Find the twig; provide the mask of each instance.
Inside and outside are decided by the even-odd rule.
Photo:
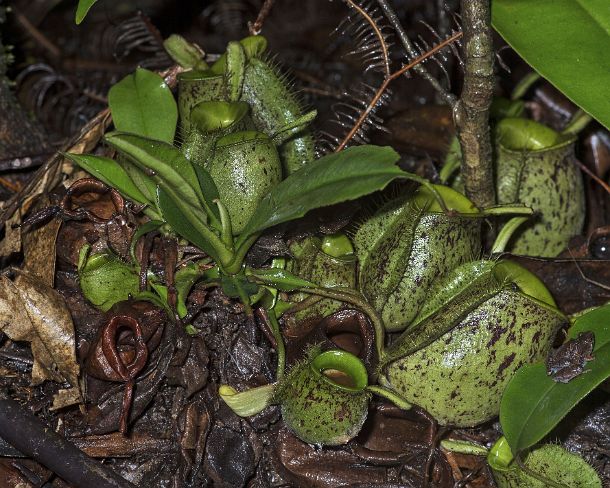
[[[11,191],[11,192],[16,193],[21,189],[21,185],[16,183],[14,183],[2,177],[0,177],[0,185],[6,188]]]
[[[396,32],[402,44],[409,56],[413,57],[417,57],[417,52],[414,47],[395,12],[387,0],[376,0],[384,14]],[[445,89],[435,77],[429,73],[425,66],[418,64],[413,67],[414,71],[423,77],[427,81],[428,81],[446,103],[453,108],[457,102],[457,97]]]
[[[18,10],[12,7],[12,9],[16,19],[21,25],[30,37],[31,37],[41,45],[45,50],[49,52],[50,56],[55,59],[59,59],[61,56],[61,50],[52,42],[38,29],[29,20],[29,19]]]
[[[574,159],[575,164],[584,172],[589,176],[597,183],[608,193],[610,194],[610,186],[603,180],[596,175],[587,167],[577,159]]]
[[[409,70],[420,64],[423,61],[462,37],[462,32],[457,32],[447,39],[433,47],[425,53],[414,59],[409,63],[388,76],[379,87],[366,108],[360,115],[358,119],[351,129],[338,146],[335,151],[338,152],[345,148],[348,143],[358,131],[385,92],[390,83],[401,76]]]
[[[610,286],[592,279],[587,277],[582,269],[582,268],[576,259],[573,255],[572,250],[568,247],[568,251],[573,260],[573,262],[582,278],[586,282],[594,285],[604,290],[608,291],[610,290]]]
[[[461,0],[464,40],[464,84],[460,99],[454,111],[457,131],[462,151],[462,173],[465,184],[466,195],[480,208],[494,205],[496,199],[492,167],[492,154],[489,121],[489,112],[493,95],[494,81],[494,74],[493,70],[494,56],[491,28],[490,0]]]
[[[17,170],[40,166],[47,159],[53,155],[50,153],[41,153],[43,154],[27,155],[0,159],[0,171]]]
[[[265,0],[254,23],[248,22],[249,31],[251,35],[258,35],[262,30],[263,25],[266,19],[270,12],[275,0]]]
[[[100,488],[135,488],[135,486],[100,463],[90,458],[71,443],[51,429],[13,400],[4,399],[0,401],[0,436],[26,455],[41,463],[73,486],[86,486]]]

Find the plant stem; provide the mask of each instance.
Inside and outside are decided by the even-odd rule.
[[[491,253],[496,254],[502,253],[504,252],[509,241],[518,227],[525,222],[530,219],[527,217],[514,217],[507,222],[502,228],[498,234],[492,248]]]
[[[494,62],[494,55],[491,30],[490,0],[461,0],[461,7],[463,26],[464,58],[464,84],[460,100],[454,112],[457,130],[462,150],[462,173],[465,183],[466,195],[479,207],[493,206],[496,198],[493,177],[491,141],[489,123],[489,112],[493,94],[494,80],[493,66]]]
[[[275,0],[265,0],[257,17],[254,23],[248,23],[249,31],[250,35],[258,35],[261,31],[264,23],[266,19],[270,12]]]
[[[586,127],[592,120],[592,116],[588,114],[581,109],[579,109],[573,116],[569,123],[561,133],[568,135],[576,135]]]
[[[267,311],[267,317],[270,328],[276,342],[277,362],[276,382],[283,378],[285,368],[285,357],[286,357],[284,341],[280,330],[280,326],[276,316],[275,311],[272,309]]]
[[[409,410],[413,407],[411,404],[395,392],[388,389],[384,387],[377,385],[369,385],[366,389],[370,392],[382,397],[390,401],[395,405],[404,410]]]
[[[260,232],[250,236],[245,239],[238,239],[236,246],[237,248],[230,262],[224,266],[224,269],[227,273],[232,274],[238,273],[241,270],[243,262],[247,253],[251,247],[256,241],[260,236]]]

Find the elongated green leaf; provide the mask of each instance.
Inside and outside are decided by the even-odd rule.
[[[301,278],[284,269],[278,268],[270,268],[266,269],[259,269],[251,270],[251,275],[266,285],[282,291],[291,291],[302,288],[314,288],[319,286],[312,282]]]
[[[227,259],[223,252],[224,246],[220,240],[191,210],[188,206],[184,204],[176,194],[172,194],[171,189],[159,186],[157,193],[157,203],[165,219],[175,232],[198,247],[203,250],[219,264],[224,262],[223,258]]]
[[[349,148],[340,152],[331,154],[307,165],[284,180],[263,198],[253,216],[242,233],[242,242],[248,236],[280,223],[302,217],[310,210],[357,198],[383,188],[395,178],[409,175],[394,165],[400,156],[391,148],[368,145]]]
[[[585,372],[566,383],[555,382],[546,373],[545,365],[540,363],[520,368],[507,386],[502,399],[500,417],[503,431],[513,452],[518,452],[535,444],[551,431],[567,413],[598,385],[610,376],[610,304],[593,310],[578,318],[570,331],[570,337],[575,338],[580,332],[593,331],[595,335],[594,359],[586,363]]]
[[[128,75],[119,82],[112,86],[108,93],[108,101],[114,124],[117,130],[131,133],[169,143],[173,143],[178,117],[177,105],[169,87],[159,75],[146,69],[139,68],[132,74]]]
[[[189,206],[196,212],[202,204],[210,216],[212,212],[206,208],[207,204],[200,187],[198,178],[192,165],[177,148],[165,142],[149,139],[133,134],[118,132],[111,132],[104,137],[106,141],[125,155],[132,162],[142,169],[154,172],[153,178],[157,183],[167,185],[181,198],[182,203]]]
[[[610,129],[610,97],[608,89],[610,85],[610,72],[608,60],[608,46],[610,46],[610,9],[607,0],[492,0],[492,22],[494,27],[511,46],[537,71],[563,92],[568,97]]]
[[[117,162],[129,176],[136,187],[146,196],[147,200],[154,202],[156,199],[156,182],[141,169],[137,166],[125,158],[119,156]]]
[[[90,9],[98,0],[79,0],[75,16],[75,22],[78,26],[84,19]]]
[[[207,170],[198,164],[194,164],[193,167],[197,176],[202,193],[206,203],[206,209],[210,212],[212,212],[212,224],[219,230],[221,229],[220,218],[220,213],[218,207],[213,200],[220,199],[218,190],[216,184]]]
[[[114,160],[108,158],[87,154],[82,155],[65,153],[64,156],[78,165],[93,176],[109,186],[116,189],[124,196],[129,199],[141,204],[153,205],[154,201],[149,200],[139,189],[134,183],[124,169]]]
[[[147,301],[162,309],[169,311],[169,309],[166,298],[162,298],[154,292],[146,290],[147,291],[139,291],[131,297],[134,300],[140,300]]]

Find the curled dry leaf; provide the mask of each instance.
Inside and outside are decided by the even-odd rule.
[[[31,382],[35,385],[47,380],[51,380],[62,383],[68,381],[74,389],[78,387],[79,366],[76,361],[75,348],[75,335],[73,323],[69,312],[61,295],[38,279],[21,273],[13,282],[5,276],[0,277],[0,330],[13,340],[30,342],[34,359]]]
[[[21,223],[21,217],[20,212],[15,212],[5,223],[6,230],[4,239],[0,243],[0,257],[10,256],[13,253],[21,251],[21,229],[14,225]]]
[[[65,170],[71,170],[71,164],[69,168],[63,168],[62,163],[64,159],[60,153],[56,153],[36,171],[25,186],[7,202],[0,211],[0,227],[9,226],[13,223],[20,223],[20,216],[25,214],[38,196],[48,192],[59,184],[67,174]],[[110,113],[109,109],[104,109],[88,122],[74,138],[62,147],[62,151],[80,154],[92,150],[96,145],[106,129],[111,123]]]
[[[56,241],[58,233],[62,223],[60,219],[52,219],[49,223],[33,231],[27,233],[22,237],[23,243],[24,263],[23,272],[31,276],[35,276],[45,285],[51,287],[54,282],[56,247]]]

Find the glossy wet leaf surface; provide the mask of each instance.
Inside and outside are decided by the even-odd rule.
[[[566,383],[555,382],[547,374],[545,365],[541,363],[522,367],[515,375],[504,392],[501,405],[500,420],[506,437],[513,452],[528,448],[540,440],[553,429],[564,416],[589,393],[610,375],[610,304],[591,311],[578,318],[570,330],[569,337],[576,338],[580,332],[593,331],[595,335],[594,359],[586,363],[585,372]]]
[[[610,69],[608,69],[608,47],[610,43],[610,9],[606,0],[492,0],[492,22],[494,27],[515,50],[537,71],[546,78],[577,104],[607,127],[610,127],[610,99],[608,95],[608,86],[610,86]]]
[[[169,194],[166,189],[159,186],[157,196],[157,202],[159,207],[166,222],[181,236],[187,239],[214,258],[219,260],[219,258],[213,246],[196,228],[198,216],[189,211],[191,209],[179,204],[179,199]]]
[[[260,203],[256,212],[243,231],[242,235],[247,236],[261,231],[272,226],[301,217],[310,210],[357,198],[383,188],[392,180],[406,175],[395,164],[400,156],[390,147],[368,146],[357,146],[340,152],[331,154],[311,163],[291,175],[274,188]]]
[[[169,191],[175,194],[181,205],[187,206],[193,213],[197,214],[202,222],[208,221],[203,209],[206,209],[208,215],[215,215],[209,206],[209,196],[204,196],[198,175],[191,164],[177,148],[165,142],[143,137],[133,134],[118,132],[114,132],[106,135],[106,141],[127,156],[131,162],[158,183]],[[202,185],[209,191],[211,186]]]
[[[108,94],[108,101],[115,127],[118,130],[156,139],[169,143],[173,143],[178,117],[178,109],[171,91],[163,79],[157,74],[146,69],[138,68],[134,73],[127,76],[111,88]]]
[[[84,155],[72,154],[68,154],[65,156],[81,167],[90,174],[104,183],[118,190],[123,196],[141,204],[148,204],[153,203],[140,190],[137,185],[133,182],[129,175],[121,165],[112,159],[89,154]]]

